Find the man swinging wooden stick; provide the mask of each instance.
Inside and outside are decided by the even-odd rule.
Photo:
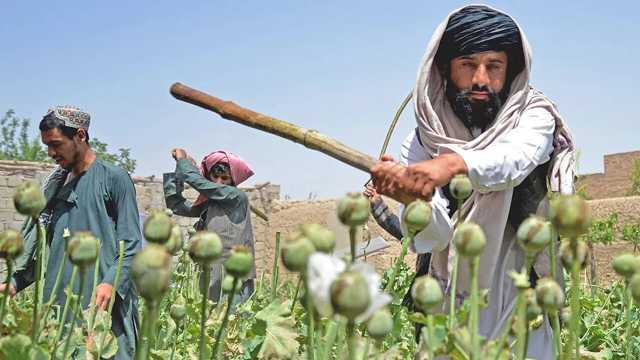
[[[522,269],[525,255],[515,242],[515,229],[525,217],[533,213],[545,216],[548,206],[547,181],[553,192],[572,193],[575,174],[575,147],[568,129],[553,103],[529,84],[531,57],[530,48],[520,28],[510,16],[486,6],[467,6],[451,13],[436,30],[421,64],[414,94],[418,130],[406,139],[400,163],[385,155],[379,162],[321,134],[240,107],[179,84],[174,84],[170,90],[176,98],[213,111],[228,119],[281,136],[322,152],[372,175],[378,192],[406,204],[417,198],[431,201],[434,212],[430,225],[417,235],[413,245],[418,253],[433,252],[430,274],[438,279],[446,290],[448,282],[448,259],[452,249],[449,245],[454,225],[449,209],[450,200],[443,190],[455,174],[465,174],[470,178],[475,192],[464,204],[466,219],[479,224],[485,231],[488,243],[480,261],[480,288],[489,289],[490,304],[480,315],[480,333],[488,339],[496,337],[514,304],[516,291],[507,275],[508,271]],[[552,358],[552,337],[549,325],[545,323],[542,327],[530,333],[528,357],[544,359]],[[544,252],[536,260],[532,271],[538,276],[549,275],[549,260]],[[469,284],[468,274],[460,274],[457,297],[464,298]]]

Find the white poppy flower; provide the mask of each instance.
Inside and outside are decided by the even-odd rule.
[[[307,272],[308,289],[312,297],[315,308],[321,316],[331,316],[334,312],[331,302],[331,295],[330,291],[331,285],[340,274],[347,269],[347,264],[340,258],[322,253],[316,252],[309,257]],[[350,267],[350,270],[360,273],[365,280],[369,289],[370,303],[366,310],[356,318],[356,322],[363,322],[367,320],[378,310],[390,303],[392,299],[391,296],[381,291],[381,279],[373,267],[366,263],[357,262]]]

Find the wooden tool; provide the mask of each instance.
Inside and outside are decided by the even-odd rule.
[[[170,91],[175,98],[214,112],[226,119],[282,137],[303,145],[308,148],[319,151],[353,167],[368,173],[370,168],[374,165],[376,159],[351,148],[314,130],[306,129],[284,121],[241,107],[230,101],[225,101],[180,83],[176,83],[171,86]]]

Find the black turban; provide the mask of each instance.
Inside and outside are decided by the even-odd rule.
[[[524,57],[520,32],[512,18],[505,14],[485,6],[468,6],[451,16],[440,42],[435,60],[440,68],[446,68],[452,59],[461,56],[487,51],[505,51],[509,59],[508,73],[513,77],[524,68]]]

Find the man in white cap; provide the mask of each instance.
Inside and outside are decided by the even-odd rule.
[[[91,231],[100,241],[100,265],[97,284],[93,283],[94,271],[93,266],[85,271],[85,290],[83,296],[83,308],[88,308],[94,286],[96,291],[95,306],[106,309],[111,299],[116,273],[120,239],[125,241],[125,253],[120,281],[116,290],[112,315],[112,329],[117,339],[118,349],[115,359],[130,359],[134,356],[138,323],[137,297],[129,275],[130,264],[141,243],[141,236],[134,184],[126,171],[96,157],[89,144],[90,114],[70,106],[60,106],[49,110],[44,116],[39,125],[42,141],[46,145],[49,156],[59,165],[44,182],[43,187],[47,204],[40,216],[40,221],[47,230],[48,259],[44,287],[45,302],[52,297],[57,304],[64,304],[66,297],[64,290],[71,277],[72,265],[66,261],[61,284],[56,293],[52,293],[57,271],[65,255],[64,232]],[[23,229],[27,251],[18,259],[12,283],[12,293],[22,290],[34,281],[34,262],[35,226],[28,220]],[[75,278],[74,290],[78,291],[79,279]]]

